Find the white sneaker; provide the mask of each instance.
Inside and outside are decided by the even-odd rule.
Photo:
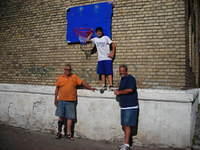
[[[113,86],[109,86],[108,89],[108,91],[113,91]]]
[[[103,90],[107,90],[107,86],[105,85],[100,88]]]
[[[130,150],[130,147],[123,144],[124,145],[119,146],[119,150]]]

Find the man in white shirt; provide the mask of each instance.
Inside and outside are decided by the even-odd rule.
[[[101,27],[97,27],[99,28],[96,28],[96,35],[98,36],[93,38],[89,41],[91,41],[96,45],[98,57],[97,72],[100,76],[102,81],[103,87],[104,89],[108,88],[106,86],[106,78],[108,78],[109,86],[109,88],[112,88],[113,86],[113,64],[112,64],[114,56],[115,56],[116,48],[115,44],[113,42],[108,36],[104,35],[103,30]],[[111,50],[110,48],[111,46]]]

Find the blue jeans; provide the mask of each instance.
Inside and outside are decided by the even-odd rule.
[[[121,108],[121,125],[124,126],[137,126],[138,117],[139,109],[128,109],[122,110]]]
[[[62,117],[67,119],[76,120],[76,110],[77,102],[62,101],[58,101],[57,109],[56,110],[55,115],[59,117]]]

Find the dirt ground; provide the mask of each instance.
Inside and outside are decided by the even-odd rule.
[[[54,135],[47,133],[43,133],[27,130],[20,128],[13,127],[5,125],[1,123],[0,124],[0,150],[118,150],[118,145],[121,143],[113,143],[102,141],[94,141],[86,139],[75,138],[75,141],[70,141],[66,139],[63,138],[59,140],[55,139],[55,135]],[[180,149],[165,148],[147,147],[135,147],[131,149],[134,150],[182,150]]]

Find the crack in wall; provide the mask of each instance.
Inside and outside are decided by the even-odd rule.
[[[11,101],[8,106],[8,122],[9,122],[11,118],[10,114],[10,110],[13,104]]]
[[[40,101],[33,102],[32,112],[34,112],[36,107],[37,107],[42,104],[42,103],[41,99]]]

